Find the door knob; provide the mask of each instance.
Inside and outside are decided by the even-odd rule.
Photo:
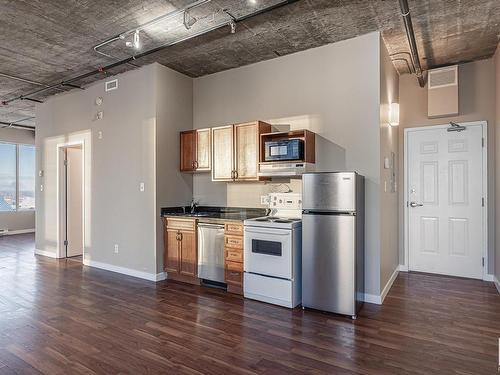
[[[409,206],[410,204],[410,207],[416,208],[414,207],[419,207],[423,206],[423,204],[414,202],[410,202]]]

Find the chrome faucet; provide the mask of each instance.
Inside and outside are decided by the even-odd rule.
[[[195,200],[194,198],[193,198],[190,205],[190,213],[193,214],[194,214],[198,205],[198,204]]]

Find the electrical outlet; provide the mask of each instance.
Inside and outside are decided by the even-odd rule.
[[[98,139],[103,139],[103,132],[102,131],[98,131]]]
[[[143,192],[145,191],[145,185],[142,181],[140,184],[140,191]]]
[[[116,244],[114,246],[114,253],[117,254],[119,253],[119,246],[120,245]]]

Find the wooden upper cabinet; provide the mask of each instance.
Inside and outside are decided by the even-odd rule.
[[[180,133],[180,161],[181,159],[180,168],[181,172],[185,172],[210,171],[211,167],[211,134],[210,129],[200,129],[196,130],[185,131]]]
[[[227,126],[212,129],[213,149],[213,158],[212,179],[215,181],[258,181],[259,149],[260,135],[271,131],[271,125],[260,121]]]
[[[186,172],[195,171],[196,149],[196,130],[191,131],[185,131],[180,133],[180,170]]]
[[[234,129],[233,125],[212,128],[213,155],[212,158],[212,181],[232,181],[234,174],[234,155],[233,148]]]
[[[211,171],[211,131],[210,127],[205,129],[200,129],[196,130],[196,155],[195,166],[197,171]]]

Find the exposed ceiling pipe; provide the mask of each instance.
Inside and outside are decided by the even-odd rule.
[[[19,100],[31,100],[41,102],[41,101],[28,98],[34,95],[53,89],[73,83],[95,75],[105,73],[109,70],[157,52],[174,45],[202,35],[226,26],[230,26],[232,22],[238,23],[259,15],[285,6],[296,2],[300,0],[285,0],[278,3],[245,16],[238,18],[232,17],[231,20],[201,31],[198,33],[192,34],[182,39],[167,43],[155,48],[108,65],[61,82],[44,87],[26,94],[2,101],[2,105],[6,105]]]
[[[36,118],[32,116],[25,118],[16,121],[10,122],[8,122],[0,121],[0,125],[5,125],[0,128],[13,128],[25,130],[35,131],[35,127],[34,126],[24,125],[19,124],[19,122],[22,122]]]
[[[0,73],[0,77],[2,77],[18,81],[34,85],[39,86],[47,86],[43,84],[42,83],[19,77],[4,73]]]
[[[425,87],[425,80],[423,74],[422,68],[420,62],[415,36],[412,23],[409,7],[407,0],[399,0],[401,10],[401,14],[403,18],[405,26],[406,32],[407,37],[410,48],[413,64],[415,68],[415,73],[417,77],[420,87]]]

